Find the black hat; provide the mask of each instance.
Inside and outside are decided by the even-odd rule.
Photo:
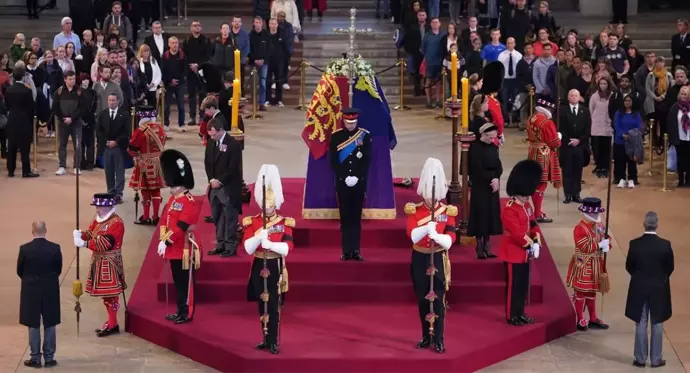
[[[111,207],[117,204],[115,195],[110,193],[95,193],[92,199],[91,205],[98,207]]]
[[[341,117],[345,120],[355,120],[359,117],[360,110],[356,108],[346,108],[342,110],[342,112],[343,116]]]
[[[536,100],[536,105],[540,107],[546,108],[552,110],[556,110],[556,106],[554,102],[550,99],[546,98],[540,98]]]
[[[487,94],[499,92],[501,89],[505,73],[505,67],[501,62],[495,61],[486,65],[483,70],[483,84],[480,93]]]
[[[162,152],[160,156],[160,163],[165,183],[170,187],[183,187],[187,189],[194,189],[194,177],[190,162],[184,154],[177,150],[173,149],[169,149]]]
[[[506,191],[509,196],[521,196],[525,197],[533,195],[541,181],[542,173],[542,168],[540,164],[533,160],[522,160],[515,165],[511,171],[506,186]]]
[[[602,206],[602,202],[599,198],[593,197],[584,198],[582,204],[577,209],[582,212],[591,214],[596,213],[602,213],[606,211]]]

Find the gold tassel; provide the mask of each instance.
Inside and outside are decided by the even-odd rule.
[[[443,264],[444,270],[445,290],[448,291],[450,286],[451,280],[451,265],[447,251],[444,251],[442,255]]]
[[[73,283],[72,287],[73,289],[73,295],[77,298],[81,297],[83,295],[83,291],[82,282],[79,280],[75,280]]]
[[[601,273],[599,276],[598,283],[599,291],[604,294],[608,293],[610,290],[610,282],[609,278],[608,273]]]
[[[164,241],[166,239],[166,235],[167,227],[165,225],[161,225],[160,228],[160,236],[159,241]]]
[[[194,250],[194,269],[197,270],[200,268],[201,260],[201,253],[197,246]]]
[[[279,290],[280,294],[283,294],[288,292],[289,288],[288,275],[288,271],[286,267],[283,267],[283,269],[279,286]]]
[[[189,268],[189,263],[190,255],[188,247],[183,250],[182,267],[183,270],[188,270]]]

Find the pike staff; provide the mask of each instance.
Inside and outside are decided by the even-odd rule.
[[[77,335],[79,335],[80,329],[80,315],[82,311],[80,303],[80,298],[83,294],[83,286],[80,277],[80,247],[76,245],[76,278],[73,284],[73,295],[75,296],[76,300],[74,309],[76,314],[77,330]],[[76,159],[76,179],[75,193],[76,195],[75,203],[76,217],[76,230],[79,231],[80,221],[80,184],[79,180],[80,176],[80,168],[82,151],[81,150],[81,134],[82,130],[80,126],[76,141],[77,145],[76,148],[78,152]]]
[[[436,246],[435,241],[431,239],[430,246],[430,264],[427,270],[427,274],[430,279],[430,290],[426,297],[429,302],[430,308],[425,320],[429,322],[429,332],[430,338],[433,338],[435,330],[435,322],[438,317],[434,311],[434,303],[437,298],[437,296],[434,290],[434,279],[438,270],[435,266],[434,258]],[[431,213],[430,222],[435,222],[436,196],[436,176],[434,175],[432,179],[432,184]]]
[[[264,343],[267,343],[269,317],[268,308],[268,304],[270,296],[268,289],[268,278],[270,274],[267,261],[267,256],[263,254],[261,276],[263,280],[263,291],[261,295],[261,299],[263,303],[263,314],[261,318],[263,329],[263,339]],[[267,226],[266,205],[266,179],[265,175],[262,175],[262,213],[263,229],[265,230]],[[267,250],[262,248],[266,254]]]

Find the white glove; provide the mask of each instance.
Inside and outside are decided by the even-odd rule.
[[[73,234],[74,239],[81,239],[82,235],[81,231],[77,230],[75,230],[74,229]]]
[[[437,233],[432,236],[430,236],[436,243],[437,244],[447,250],[451,247],[452,243],[452,240],[450,236],[446,234],[441,234]]]
[[[429,221],[431,222],[427,223],[427,234],[431,237],[429,238],[433,238],[434,235],[438,234],[437,229],[437,223],[433,221]]]
[[[600,247],[601,251],[605,253],[609,252],[610,248],[610,240],[608,239],[603,239],[599,244],[599,249]]]
[[[204,73],[203,70],[198,70],[198,74],[200,77],[204,77]]]
[[[162,257],[164,256],[167,248],[165,241],[160,241],[158,245],[158,255]]]
[[[78,55],[73,59],[78,60],[83,60],[83,56],[80,54]]]
[[[532,246],[532,254],[535,259],[536,259],[539,257],[540,251],[540,244],[538,243],[534,243]]]
[[[74,245],[77,247],[84,247],[86,246],[86,242],[80,237],[75,237],[74,240]]]
[[[261,242],[261,247],[266,250],[271,250],[272,244],[272,243],[270,240],[266,239],[262,239]]]
[[[347,177],[346,177],[344,181],[345,181],[345,183],[348,187],[352,187],[354,185],[351,178],[353,177],[349,176]]]
[[[562,140],[562,133],[558,132],[557,135],[558,135],[558,139],[561,140]]]
[[[351,186],[355,186],[358,182],[358,178],[354,176],[349,177],[351,178],[352,184]]]
[[[258,234],[257,237],[261,240],[269,239],[268,238],[268,231],[265,229],[261,229]]]
[[[502,145],[505,143],[505,136],[506,135],[502,134],[499,137],[499,144]]]

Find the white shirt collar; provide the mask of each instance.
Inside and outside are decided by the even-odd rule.
[[[158,39],[162,40],[162,34],[153,34],[154,39]]]
[[[226,135],[227,135],[227,131],[225,131],[222,137],[219,139],[218,143],[219,147],[221,143],[222,144]]]
[[[469,31],[472,32],[476,32],[477,30],[477,28],[471,29],[473,28],[469,28]]]
[[[578,104],[570,104],[571,109],[573,109],[577,110],[578,108]]]
[[[102,81],[100,82],[101,84],[104,89],[107,87],[107,82]]]
[[[113,115],[117,115],[117,108],[113,109],[108,109],[110,110],[110,114]]]
[[[217,111],[213,114],[212,118],[215,118],[220,112],[219,110],[215,110]]]
[[[647,235],[647,234],[652,235],[657,235],[657,232],[647,231],[645,231],[644,234]]]

